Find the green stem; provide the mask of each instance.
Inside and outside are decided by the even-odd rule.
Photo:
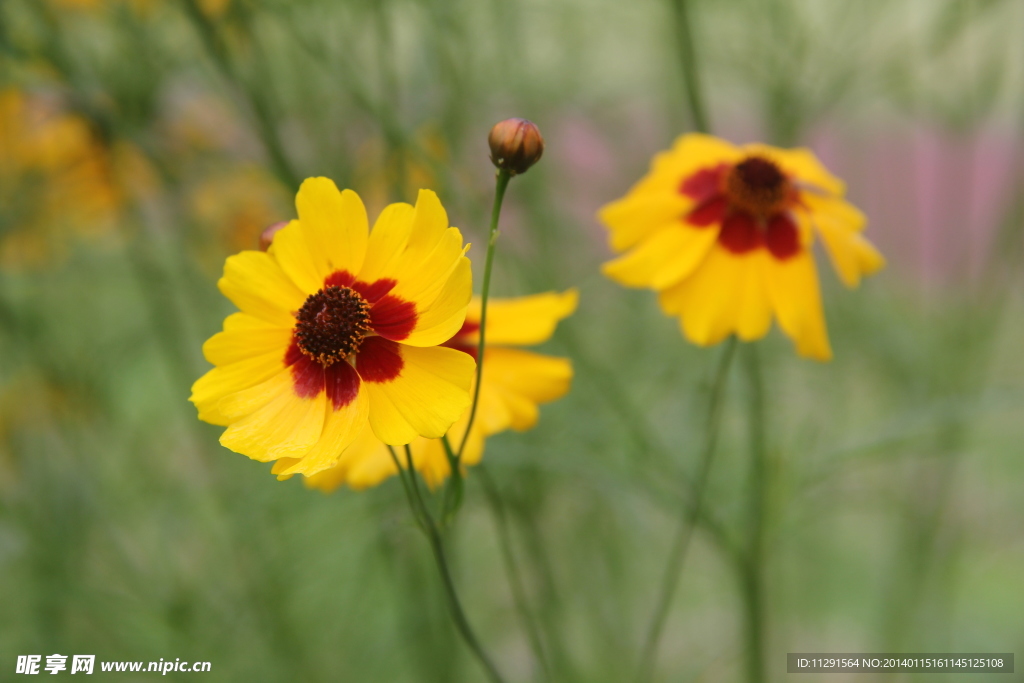
[[[520,569],[514,553],[507,512],[497,486],[484,465],[480,464],[476,469],[483,487],[491,513],[494,519],[503,560],[513,599],[534,654],[544,674],[545,679],[551,680],[551,672],[540,629],[530,607]]]
[[[499,234],[498,225],[504,195],[511,177],[509,172],[504,169],[497,171],[495,195],[491,216],[481,293],[481,307],[477,351],[477,364],[474,391],[468,423],[456,455],[456,465],[460,462],[476,416],[479,400],[484,360],[487,311],[487,307],[495,246]]]
[[[764,586],[764,545],[767,484],[768,480],[763,379],[756,345],[746,345],[745,362],[749,385],[749,428],[751,459],[750,468],[750,488],[747,508],[748,538],[748,547],[741,571],[744,608],[745,661],[748,683],[762,683],[766,680],[764,662],[765,631]]]
[[[686,505],[671,549],[660,589],[657,603],[649,625],[636,680],[641,683],[651,680],[661,636],[671,603],[676,590],[694,528],[700,517],[711,465],[717,445],[726,381],[737,344],[736,337],[730,337],[721,350],[708,397],[707,421],[704,444],[698,473],[692,484],[692,489],[689,498],[693,505]]]
[[[406,470],[412,482],[406,489],[411,509],[430,545],[441,579],[448,608],[458,632],[479,662],[492,683],[505,683],[503,679],[471,627],[463,609],[455,587],[445,552],[443,539],[438,528],[425,503],[418,482],[410,447],[405,445]],[[388,446],[392,458],[399,468],[399,474],[404,477],[401,465],[392,447]]]
[[[705,133],[710,132],[709,120],[703,98],[697,63],[697,53],[694,42],[689,10],[689,4],[687,0],[671,0],[676,33],[676,43],[679,53],[684,79],[685,93],[694,130]]]

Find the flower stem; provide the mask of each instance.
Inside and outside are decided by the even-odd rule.
[[[676,42],[683,72],[686,97],[693,128],[698,131],[705,133],[710,132],[709,120],[702,93],[697,61],[697,52],[695,47],[689,11],[690,9],[688,0],[671,0],[676,33]]]
[[[698,473],[692,484],[692,489],[688,498],[693,504],[685,506],[669,556],[655,609],[649,624],[640,662],[637,678],[638,683],[644,683],[651,679],[663,628],[678,582],[695,526],[699,520],[713,456],[717,445],[726,382],[737,344],[735,336],[728,339],[721,350],[708,395],[707,421],[704,444]]]
[[[468,621],[457,593],[446,556],[443,539],[437,525],[425,503],[418,482],[410,447],[405,445],[406,466],[405,470],[412,482],[405,487],[412,512],[429,543],[442,581],[445,599],[457,631],[478,660],[492,683],[505,683],[503,678],[484,649]],[[403,470],[392,447],[387,447],[405,483]]]
[[[747,679],[749,683],[762,683],[766,680],[764,664],[764,541],[767,489],[768,483],[763,379],[756,345],[750,344],[745,347],[745,364],[749,387],[749,433],[751,454],[749,496],[747,507],[748,545],[744,561],[741,566],[742,597],[744,604],[744,632]]]
[[[498,236],[498,225],[503,200],[511,175],[507,170],[502,169],[497,172],[495,194],[491,217],[481,292],[481,307],[477,351],[477,365],[473,397],[467,426],[456,454],[456,466],[460,462],[472,428],[475,420],[479,401],[484,360],[487,308],[495,247]]]

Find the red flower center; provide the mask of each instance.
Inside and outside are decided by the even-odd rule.
[[[699,169],[683,180],[679,187],[680,193],[694,200],[695,204],[685,217],[686,224],[699,228],[720,226],[718,243],[732,253],[741,254],[763,247],[780,261],[799,254],[801,247],[798,228],[791,210],[799,204],[799,197],[793,183],[774,162],[760,156],[749,156],[733,165],[724,163]]]
[[[732,205],[744,210],[757,217],[767,217],[785,208],[791,192],[789,181],[775,163],[762,157],[751,156],[733,166],[725,176],[724,191]]]
[[[358,350],[370,328],[370,307],[366,300],[352,288],[345,286],[330,285],[309,296],[296,314],[297,322],[294,329],[294,337],[300,352],[326,367]]]

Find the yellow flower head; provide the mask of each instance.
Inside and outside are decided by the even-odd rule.
[[[356,192],[340,192],[329,178],[314,178],[304,181],[296,200],[298,217],[278,232],[267,252],[245,251],[228,258],[218,287],[241,311],[226,318],[223,332],[214,335],[203,347],[206,358],[216,366],[193,385],[191,398],[202,420],[227,427],[219,442],[260,462],[289,458],[289,473],[312,474],[332,466],[366,424],[383,443],[405,445],[419,436],[441,437],[466,409],[476,362],[467,354],[441,346],[461,329],[471,297],[471,271],[459,229],[449,227],[447,215],[434,192],[421,190],[415,207],[400,203],[386,207],[369,233],[366,211]]]
[[[604,265],[604,273],[625,286],[654,288],[666,313],[680,318],[683,335],[698,345],[712,345],[733,334],[748,342],[766,335],[774,318],[795,343],[799,354],[824,361],[832,358],[811,247],[816,235],[820,237],[840,278],[850,288],[858,285],[862,275],[873,273],[884,265],[884,259],[862,235],[866,218],[844,199],[845,185],[829,173],[808,149],[785,150],[763,145],[739,147],[708,135],[690,134],[679,137],[672,149],[655,157],[650,172],[623,198],[603,207],[599,216],[609,229],[612,248],[625,254]]]
[[[485,355],[478,411],[461,461],[464,465],[478,464],[482,456],[485,438],[510,428],[523,432],[537,423],[540,404],[558,399],[568,391],[572,375],[572,367],[569,359],[546,356],[514,347],[538,344],[550,338],[558,322],[574,312],[578,298],[575,289],[562,293],[553,292],[512,299],[493,299],[489,300]],[[394,462],[387,449],[368,428],[362,433],[334,467],[307,478],[306,485],[330,492],[344,483],[355,489],[370,487],[397,473]],[[449,463],[439,439],[416,439],[411,446],[414,464],[431,488],[439,486],[450,473]],[[461,330],[445,345],[469,356],[476,356],[479,339],[480,303],[478,299],[473,302]],[[454,449],[458,447],[467,427],[469,415],[468,409],[447,433]],[[280,461],[273,467],[276,474],[290,471],[287,463]]]

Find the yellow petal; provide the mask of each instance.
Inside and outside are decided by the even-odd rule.
[[[356,490],[362,490],[377,485],[398,472],[393,460],[386,446],[373,434],[372,429],[368,429],[346,453],[342,461],[337,468],[329,470],[314,478],[311,484],[325,491],[333,482],[344,483]],[[404,459],[403,447],[395,447],[396,455]],[[419,446],[420,439],[416,439],[411,446],[415,451]],[[328,480],[329,475],[334,477],[334,482]]]
[[[336,411],[329,401],[326,406],[327,411],[322,434],[318,442],[299,460],[280,473],[289,475],[300,473],[309,476],[336,466],[344,456],[344,452],[355,440],[361,431],[367,427],[367,418],[369,402],[365,391],[361,388],[355,399],[349,404]]]
[[[298,221],[292,221],[275,235],[270,251],[293,280],[304,292],[311,294],[323,287],[324,279],[333,272],[343,270],[355,275],[361,269],[367,248],[368,234],[368,222],[365,209],[359,196],[350,189],[340,193],[333,181],[327,178],[319,177],[305,180],[299,190],[296,200],[296,207],[299,217]]]
[[[869,275],[881,269],[885,264],[885,258],[860,234],[866,222],[862,213],[845,201],[837,198],[817,196],[804,192],[803,200],[809,209],[806,213],[807,218],[821,236],[833,266],[846,286],[852,288],[858,286],[862,275]]]
[[[224,331],[216,334],[206,341],[203,346],[204,357],[211,363],[219,366],[239,362],[248,358],[266,355],[276,351],[283,358],[291,339],[291,328],[271,324],[244,313],[236,313],[228,316],[224,324]]]
[[[550,292],[514,298],[493,298],[489,300],[486,339],[488,345],[535,345],[548,340],[553,334],[558,322],[572,314],[578,305],[578,291],[574,288],[561,292]],[[468,321],[479,324],[481,302],[478,296],[472,302],[466,317]],[[479,339],[478,332],[460,336],[460,340],[475,346]]]
[[[301,307],[306,297],[269,254],[256,251],[245,251],[227,258],[223,275],[218,282],[219,290],[242,311],[277,326],[289,327],[295,323],[293,313]]]
[[[624,251],[647,238],[652,234],[682,219],[693,206],[695,202],[676,192],[667,192],[663,194],[630,195],[606,205],[599,211],[599,219],[609,230],[611,247],[616,251]]]
[[[656,289],[664,289],[689,276],[704,259],[716,240],[719,232],[718,227],[694,228],[678,222],[668,228],[660,231],[648,238],[631,251],[615,260],[604,264],[602,271],[609,277],[623,285],[634,287],[650,287]]]
[[[219,410],[218,405],[222,398],[259,384],[283,370],[283,352],[274,351],[263,355],[252,357],[241,361],[213,368],[193,384],[190,400],[198,409],[199,419],[214,424],[225,426],[230,423],[230,419]]]
[[[430,303],[421,308],[418,304],[416,326],[406,339],[401,340],[403,344],[415,346],[434,346],[445,342],[457,333],[464,323],[466,312],[472,296],[472,280],[470,260],[463,256],[457,262],[456,266],[439,294]]]
[[[449,278],[465,257],[468,246],[464,246],[461,232],[456,228],[449,228],[444,231],[432,250],[421,255],[419,251],[407,250],[398,264],[395,272],[386,276],[396,280],[397,283],[391,293],[405,300],[415,303],[417,311],[426,311],[442,291]]]
[[[370,283],[395,273],[411,233],[415,210],[410,204],[396,203],[388,206],[383,210],[375,223],[369,239],[365,261],[358,274],[359,279]]]
[[[468,406],[470,401],[469,389],[474,375],[475,362],[471,356],[460,351],[442,347],[421,348],[399,344],[403,366],[399,375],[388,382],[365,382],[370,401],[369,421],[377,437],[386,443],[397,445],[409,443],[417,436],[436,438],[442,436]]]
[[[782,261],[770,257],[764,261],[770,299],[781,328],[796,342],[798,354],[824,361],[831,359],[832,353],[827,333],[816,268],[811,252],[803,251],[793,257]]]
[[[519,349],[499,348],[488,348],[485,353],[483,368],[483,388],[502,404],[508,417],[508,426],[519,431],[531,428],[536,424],[538,413],[537,406],[560,398],[568,391],[573,374],[571,362],[567,359],[547,356]],[[490,427],[486,433],[492,434],[498,431],[485,417],[483,422]],[[482,400],[481,409],[485,408]]]
[[[288,387],[257,411],[231,424],[221,437],[220,442],[225,447],[259,461],[268,461],[283,457],[296,458],[304,456],[319,440],[322,434],[327,402],[326,392],[322,392],[314,399],[299,398]]]
[[[675,141],[671,150],[659,154],[653,159],[650,172],[631,189],[631,193],[639,194],[650,193],[677,193],[683,181],[698,170],[736,161],[742,154],[737,147],[727,141],[710,135],[695,133],[680,135]]]
[[[732,333],[736,331],[738,319],[737,304],[745,287],[746,269],[750,267],[750,255],[737,256],[716,244],[690,277],[661,293],[659,300],[665,313],[680,316],[682,329],[686,337],[693,343],[704,346],[716,344]]]

